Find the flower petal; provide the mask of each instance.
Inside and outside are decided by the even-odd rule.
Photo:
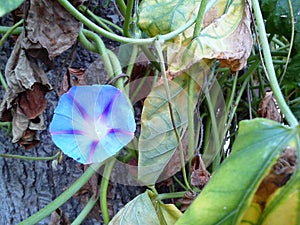
[[[77,86],[73,87],[65,94],[60,99],[57,107],[55,110],[53,119],[50,125],[50,132],[54,142],[63,152],[77,161],[84,164],[91,163],[98,163],[103,161],[119,152],[121,148],[128,144],[133,137],[135,129],[135,124],[134,117],[130,103],[126,96],[118,89],[109,85],[95,85],[91,86]]]

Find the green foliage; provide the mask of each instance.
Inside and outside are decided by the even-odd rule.
[[[155,200],[155,195],[149,190],[141,194],[134,199],[128,203],[118,213],[111,221],[109,224],[112,225],[146,225],[174,224],[181,215],[182,214],[174,205],[170,204],[163,204]]]
[[[216,171],[208,184],[186,212],[175,225],[196,224],[202,225],[229,224],[238,224],[245,211],[249,206],[259,184],[269,171],[282,150],[291,143],[290,141],[298,137],[297,128],[293,129],[288,128],[278,123],[264,119],[254,119],[256,120],[242,121],[239,125],[239,133],[233,146],[231,155],[225,160],[220,168]]]
[[[266,29],[268,33],[282,35],[289,39],[290,39],[291,35],[291,15],[288,0],[284,1],[280,0],[260,0],[261,4],[262,12],[266,21]],[[300,52],[300,16],[299,12],[300,6],[300,2],[296,0],[290,0],[292,5],[294,17],[295,25],[295,40],[294,45],[297,52]]]
[[[279,0],[260,0],[266,23],[266,29],[273,38],[269,47],[263,19],[257,11],[257,0],[252,0],[259,37],[258,41],[263,49],[263,58],[268,70],[266,75],[261,67],[259,54],[256,49],[252,49],[254,35],[250,29],[251,15],[248,4],[243,0],[219,0],[209,1],[205,8],[203,18],[198,17],[200,0],[177,1],[163,0],[144,0],[139,6],[137,1],[128,1],[127,7],[123,1],[116,1],[117,6],[125,17],[126,24],[123,29],[117,25],[95,15],[85,7],[79,7],[84,13],[79,12],[68,0],[57,0],[62,6],[78,20],[85,24],[91,30],[81,29],[78,41],[86,48],[99,54],[104,62],[105,68],[114,80],[123,70],[135,82],[143,74],[138,70],[144,66],[150,71],[149,77],[154,74],[160,78],[153,86],[143,103],[141,119],[141,130],[136,136],[137,143],[131,145],[139,147],[124,150],[119,158],[126,158],[123,163],[138,158],[138,165],[132,170],[128,170],[137,183],[150,186],[151,190],[137,196],[118,212],[110,222],[106,199],[109,176],[116,160],[107,161],[100,187],[96,185],[95,189],[100,190],[101,212],[106,224],[134,225],[163,224],[203,224],[207,225],[224,224],[283,224],[286,220],[290,225],[299,224],[300,193],[299,162],[289,181],[279,188],[268,198],[267,205],[263,211],[255,201],[259,188],[272,169],[275,162],[286,147],[291,146],[300,156],[300,127],[290,109],[300,118],[299,107],[300,103],[299,84],[300,25],[299,1],[292,1],[295,19],[295,41],[291,60],[280,87],[277,80],[283,74],[291,32],[290,16],[288,2]],[[177,192],[177,185],[171,184],[171,193],[160,194],[155,188],[155,184],[183,142],[185,134],[189,135],[184,147],[194,153],[197,146],[205,164],[190,166],[191,174],[182,169],[184,184],[178,181],[181,187],[198,196],[183,215],[174,204],[164,204],[162,199],[166,198],[183,197],[182,188]],[[95,165],[95,170],[91,167],[72,186],[46,207],[23,222],[23,224],[35,224],[70,198],[101,166]],[[286,120],[279,123],[266,119],[245,120],[258,115],[258,104],[265,93],[265,88],[271,86],[278,105]],[[123,43],[133,43],[132,47],[124,44],[120,49],[118,57],[103,44],[102,36]],[[195,175],[201,175],[196,178],[201,181],[203,171],[207,172],[205,167],[209,167],[212,177],[203,190],[189,180],[195,180]],[[273,96],[269,95],[275,110],[270,109],[265,99],[266,117],[277,111]],[[121,76],[116,79],[118,87],[126,89],[126,81]],[[247,65],[249,70],[242,75],[231,75]],[[134,65],[135,58],[144,59],[147,65]],[[9,13],[8,5],[22,1],[10,1],[3,9]],[[140,30],[128,30],[133,24],[138,24]],[[137,90],[129,85],[129,93],[139,94]],[[285,220],[276,219],[278,214],[286,214]],[[184,153],[180,152],[180,163],[185,161]],[[97,24],[88,19],[85,15],[91,16]],[[284,101],[288,97],[290,108]],[[150,39],[139,35],[143,32]],[[193,117],[196,110],[200,117]],[[219,81],[218,85],[212,84],[215,80]],[[153,68],[149,67],[150,62],[154,64]],[[130,13],[130,6],[135,10]],[[195,86],[190,85],[193,79]],[[196,24],[199,20],[204,24]],[[230,67],[225,70],[222,66]]]
[[[21,5],[24,1],[25,0],[12,0],[4,1],[4,0],[0,2],[0,17],[1,17],[7,13],[15,9]]]
[[[146,184],[154,184],[167,164],[177,148],[178,144],[174,131],[174,128],[170,117],[169,104],[164,86],[160,84],[160,86],[155,87],[145,100],[141,119],[142,123],[141,129],[141,133],[139,141],[139,151],[138,176],[141,181]],[[188,122],[188,116],[187,107],[189,99],[188,96],[188,80],[192,75],[187,72],[177,77],[173,80],[169,82],[172,109],[174,114],[174,120],[176,129],[181,133],[184,133]],[[193,97],[193,104],[195,105],[200,91],[199,86],[201,84],[204,73],[200,71],[194,75],[198,82],[195,86],[195,94]]]

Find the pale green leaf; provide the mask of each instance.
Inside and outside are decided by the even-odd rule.
[[[159,85],[153,89],[146,99],[144,103],[141,120],[141,133],[139,141],[139,146],[138,179],[145,184],[154,184],[169,161],[178,145],[170,115],[168,102],[166,92],[164,85]],[[181,133],[186,129],[188,118],[187,106],[189,99],[187,92],[189,76],[196,80],[194,96],[190,96],[194,104],[196,103],[203,77],[203,70],[208,68],[201,68],[201,63],[185,73],[176,77],[175,79],[169,82],[172,109],[174,116],[175,127]]]
[[[198,11],[200,0],[161,0],[157,1],[153,0],[144,0],[140,5],[139,10],[140,8],[139,23],[140,28],[146,32],[148,36],[155,36],[159,34],[164,34],[174,30],[178,28],[184,24],[194,16],[195,16]]]
[[[128,203],[118,212],[110,222],[109,224],[112,225],[146,225],[144,224],[151,225],[160,225],[160,223],[156,213],[155,209],[149,196],[149,190],[144,193],[139,195]]]
[[[1,0],[0,3],[0,17],[1,17],[7,13],[15,9],[21,5],[24,1],[25,0]]]
[[[256,119],[248,121],[242,121],[239,126],[239,133],[233,147],[231,155],[225,160],[221,166],[213,175],[210,181],[192,204],[178,221],[176,225],[196,224],[200,225],[233,224],[237,224],[246,210],[250,205],[257,188],[264,177],[269,171],[280,153],[297,134],[296,130],[267,119]]]

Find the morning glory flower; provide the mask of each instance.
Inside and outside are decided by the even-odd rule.
[[[50,125],[50,132],[54,142],[65,154],[79,162],[84,164],[99,163],[118,153],[122,148],[130,142],[133,137],[136,126],[132,109],[131,104],[126,95],[116,88],[110,85],[94,85],[92,86],[74,86],[66,93],[62,95],[54,112],[54,116]]]

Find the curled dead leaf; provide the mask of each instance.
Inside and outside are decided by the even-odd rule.
[[[201,155],[195,155],[191,162],[192,167],[191,182],[192,185],[200,189],[204,189],[202,188],[207,184],[210,179],[210,173],[207,171],[203,161]]]
[[[18,95],[19,96],[15,99],[15,103],[17,106],[17,111],[24,114],[28,119],[34,119],[38,117],[45,110],[47,102],[45,98],[45,94],[48,90],[43,85],[39,83],[34,83],[31,89],[28,89]]]
[[[283,121],[282,120],[282,116],[280,112],[275,98],[272,91],[269,90],[265,92],[265,96],[264,97],[260,103],[258,111],[258,116],[261,117],[273,120],[279,122]]]
[[[40,142],[35,131],[45,129],[42,113],[46,106],[46,101],[44,97],[45,93],[52,88],[44,71],[37,64],[35,60],[27,55],[24,49],[21,48],[21,43],[24,37],[24,32],[19,37],[12,53],[7,63],[5,70],[5,74],[8,87],[0,107],[0,121],[12,121],[13,129],[12,128],[13,138],[12,142],[18,142],[28,148],[36,145]]]
[[[63,77],[63,81],[62,79],[60,94],[63,94],[67,92],[72,86],[85,85],[86,85],[85,78],[85,69],[81,68],[79,69],[71,68],[69,67]]]
[[[79,22],[60,5],[57,1],[49,0],[31,0],[26,20],[26,38],[24,39],[23,46],[32,57],[43,59],[44,62],[50,61],[48,59],[52,60],[73,45],[77,39],[81,25],[81,23]],[[77,6],[83,2],[83,0],[75,0],[70,2]]]
[[[51,215],[49,225],[70,225],[71,223],[69,219],[63,211],[59,208],[57,209],[51,213]]]
[[[196,198],[198,195],[199,194],[193,191],[190,191],[185,193],[183,198],[177,201],[181,203],[181,209],[179,209],[183,212],[186,211],[186,210],[192,203]]]

